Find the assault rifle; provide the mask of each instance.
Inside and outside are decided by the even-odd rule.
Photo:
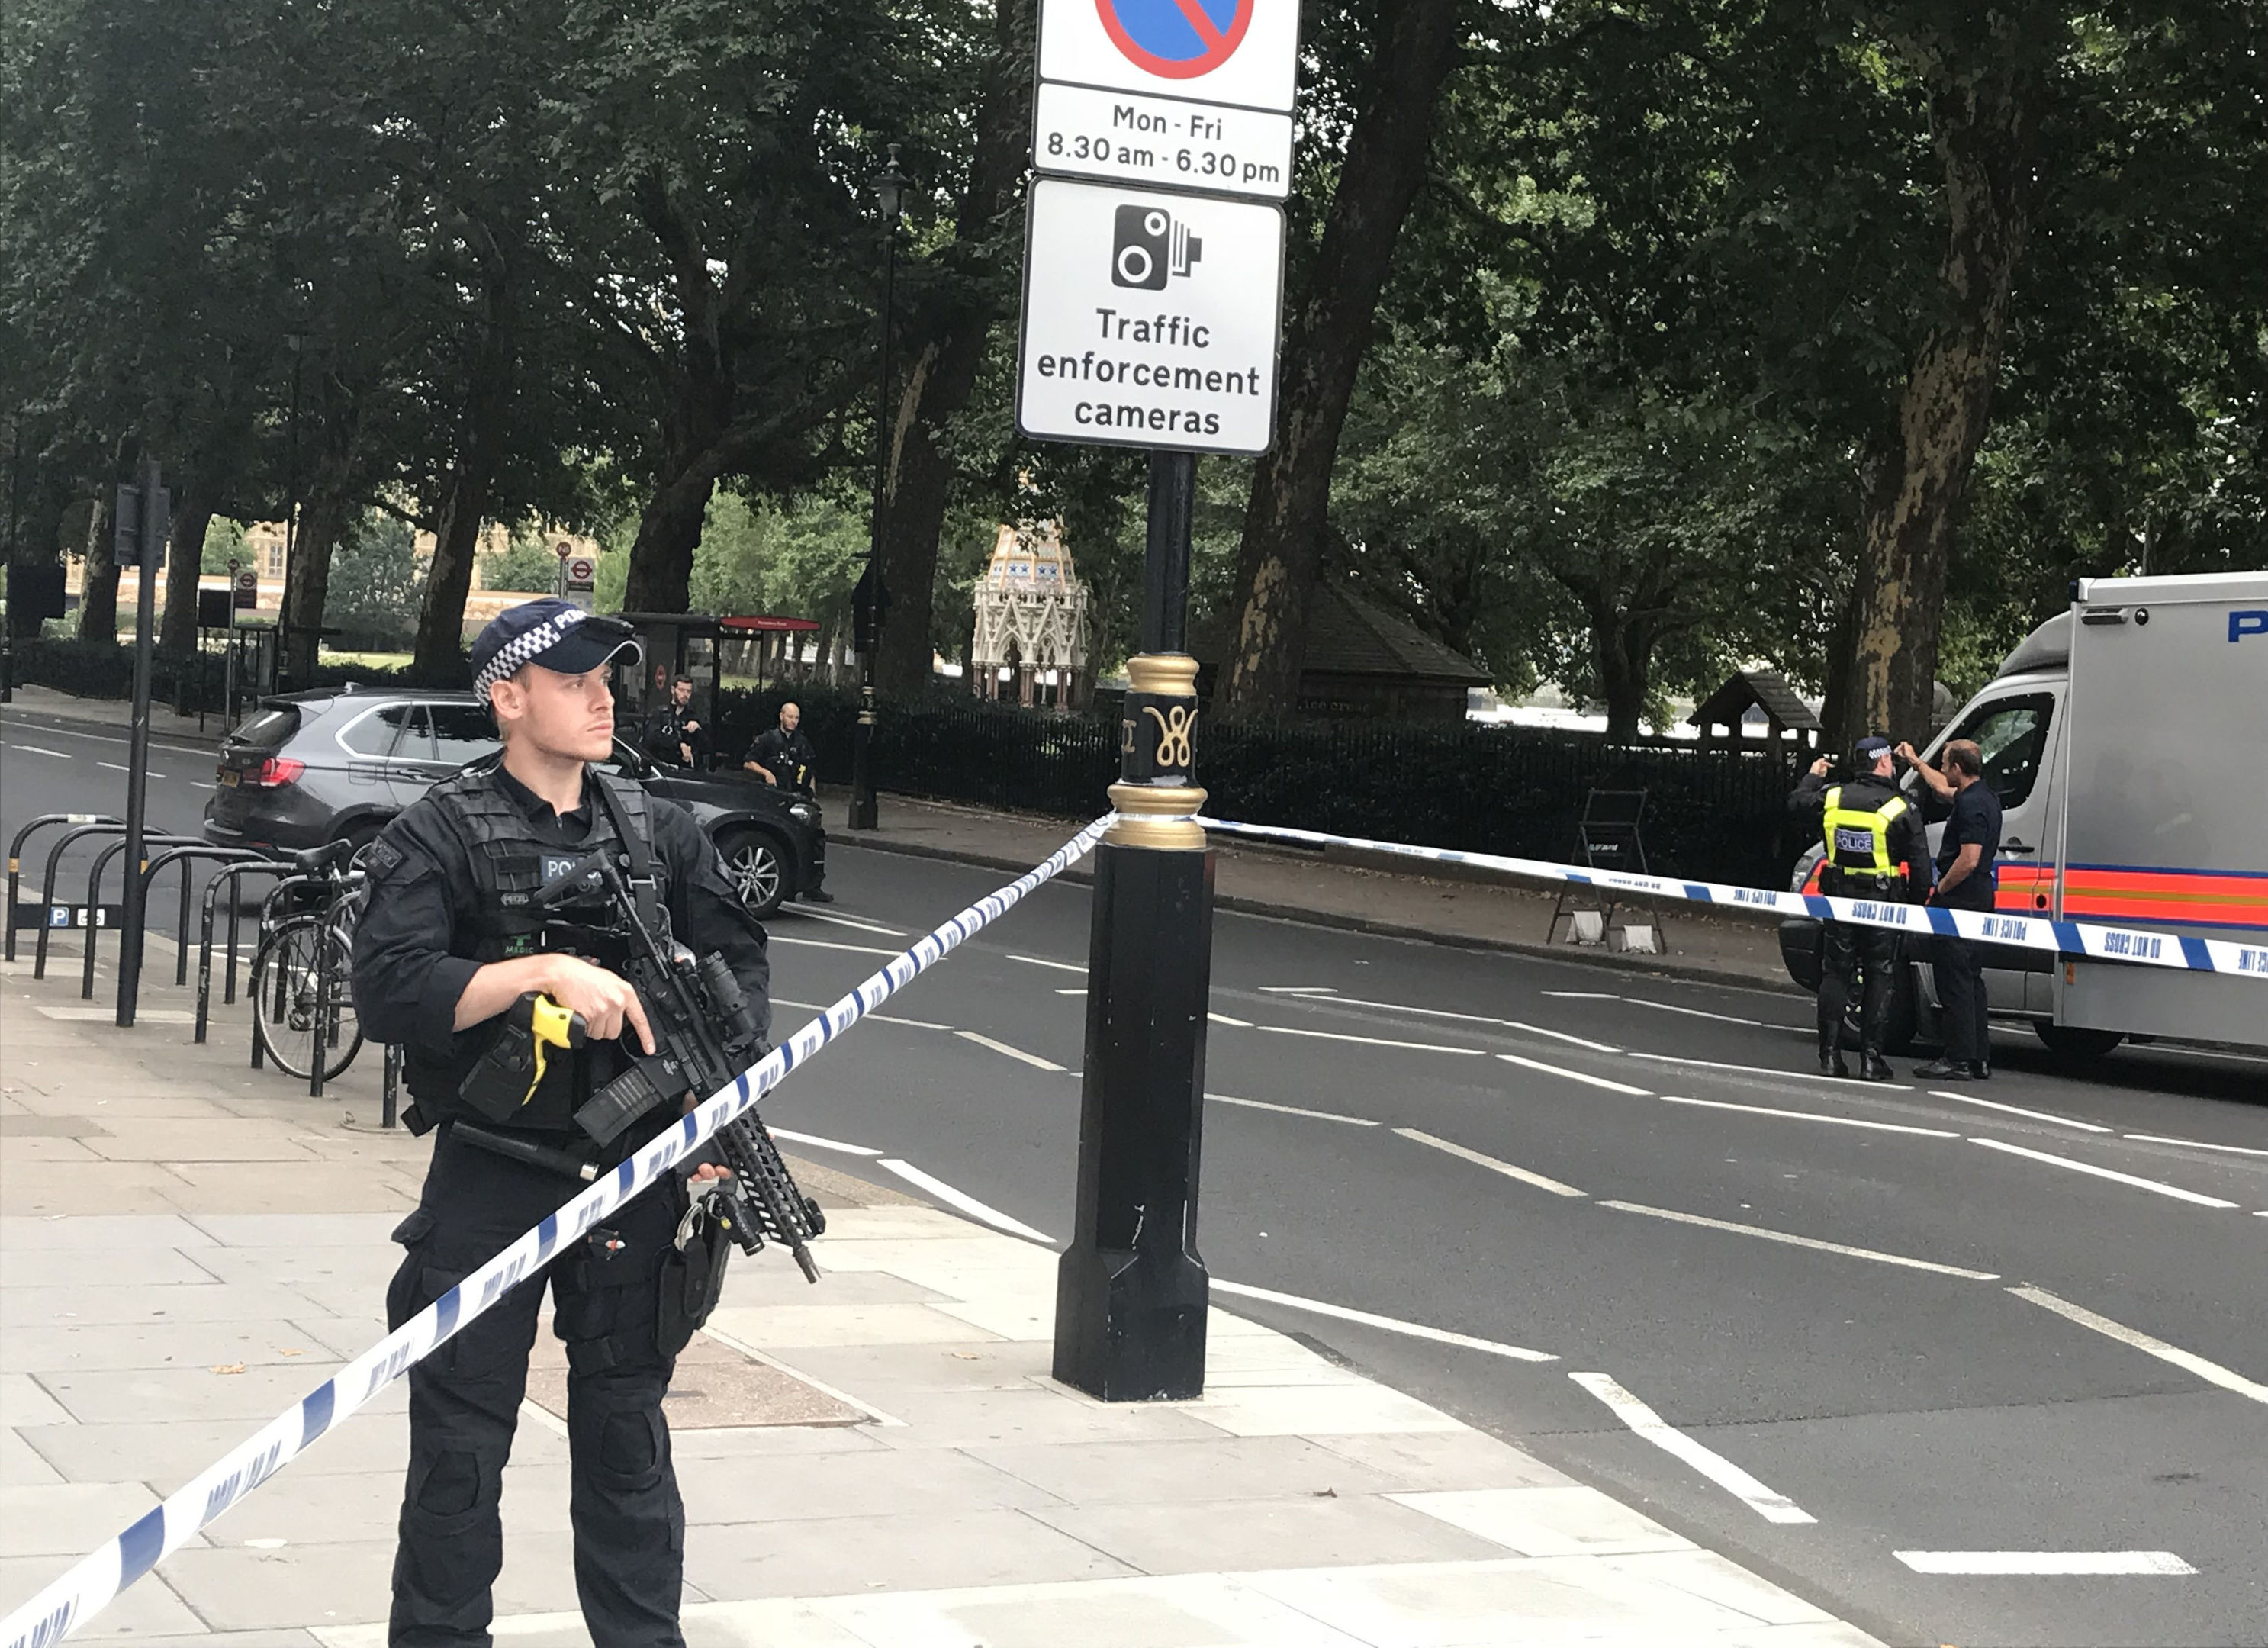
[[[623,880],[610,848],[587,856],[531,901],[537,909],[552,908],[601,891],[612,921],[609,931],[629,948],[622,971],[644,1006],[657,1049],[652,1055],[638,1053],[633,1031],[622,1038],[631,1064],[576,1112],[578,1127],[601,1144],[610,1143],[639,1117],[688,1094],[703,1100],[734,1079],[763,1049],[761,1028],[739,982],[719,953],[699,959],[671,933],[667,911],[644,901],[652,915],[642,920],[639,901]],[[733,1177],[711,1182],[695,1210],[718,1222],[748,1254],[758,1252],[768,1239],[787,1248],[809,1282],[820,1279],[807,1244],[826,1228],[822,1211],[797,1187],[770,1134],[753,1108],[717,1130],[713,1144]]]

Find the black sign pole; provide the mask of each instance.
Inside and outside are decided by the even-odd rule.
[[[144,459],[139,482],[138,579],[131,731],[122,872],[125,878],[116,1022],[122,1028],[133,1026],[138,998],[138,976],[143,956],[146,894],[143,874],[151,694],[154,576],[166,553],[169,511],[157,461]]]
[[[1119,817],[1096,850],[1076,1210],[1072,1240],[1059,1265],[1053,1365],[1054,1377],[1106,1401],[1189,1400],[1203,1394],[1210,1281],[1196,1244],[1215,863],[1196,817],[1205,798],[1194,781],[1197,662],[1184,650],[1196,460],[1189,452],[1152,452],[1141,653],[1131,659],[1121,732],[1122,777],[1108,791]]]

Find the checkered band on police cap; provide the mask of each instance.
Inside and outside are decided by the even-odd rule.
[[[569,609],[553,614],[519,635],[504,642],[494,657],[477,672],[472,689],[475,697],[485,704],[489,700],[492,685],[512,675],[562,641],[571,629],[585,621],[588,614],[579,610]]]

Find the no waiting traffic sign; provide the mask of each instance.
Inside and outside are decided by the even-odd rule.
[[[1041,0],[1039,77],[1048,81],[1229,104],[1288,114],[1292,107],[1297,63],[1298,0]]]

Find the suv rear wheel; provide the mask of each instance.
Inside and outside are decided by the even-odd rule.
[[[793,859],[782,839],[767,831],[744,828],[726,832],[718,838],[717,848],[746,907],[760,917],[773,913],[787,898]]]
[[[2059,1059],[2090,1060],[2108,1055],[2124,1039],[2122,1033],[2090,1027],[2063,1026],[2043,1020],[2035,1022],[2034,1030],[2048,1050]]]

